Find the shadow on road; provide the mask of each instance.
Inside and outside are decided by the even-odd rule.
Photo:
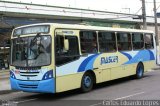
[[[54,101],[59,100],[69,97],[71,97],[77,95],[82,95],[87,93],[83,93],[79,90],[81,89],[75,89],[77,90],[72,90],[60,93],[54,94],[39,94],[39,93],[29,96],[22,97],[21,99],[37,98],[38,101],[43,101],[41,102],[48,101],[46,102],[50,101]],[[127,83],[131,81],[135,80],[139,81],[137,80],[142,80],[146,78],[153,76],[149,74],[148,76],[148,74],[146,75],[141,79],[135,79],[134,76],[127,77],[114,80],[105,82],[103,83],[98,84],[94,86],[93,91],[95,91],[99,89],[105,89],[103,88],[108,87],[124,83]],[[89,91],[88,93],[90,93]]]

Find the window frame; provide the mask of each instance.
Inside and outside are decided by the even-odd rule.
[[[112,53],[117,52],[117,39],[116,32],[114,31],[98,31],[98,40],[99,52],[102,53]],[[101,52],[100,47],[100,39],[99,41],[100,36],[99,38],[100,34],[99,36],[100,33],[109,33],[114,34],[115,39],[114,44],[115,42],[115,52],[114,50],[110,51],[107,51]],[[112,42],[113,42],[113,41],[112,40]]]
[[[155,48],[154,45],[154,37],[153,33],[144,33],[144,47],[146,50],[149,49],[154,49]],[[146,48],[146,41],[145,37],[147,34],[151,36],[153,38],[151,39],[152,47],[150,48]]]
[[[116,31],[116,35],[117,43],[117,51],[132,51],[133,49],[132,37],[132,33],[130,32],[126,32]],[[118,38],[118,34],[124,34],[124,33],[128,35],[130,35],[130,45],[131,49],[124,50],[123,48],[123,50],[119,50],[118,45],[118,41],[119,43]]]
[[[73,59],[70,61],[65,62],[61,64],[57,64],[56,59],[57,55],[56,50],[57,49],[56,44],[57,43],[56,38],[58,36],[62,36],[64,35],[56,35],[55,38],[55,66],[59,67],[60,66],[70,63],[79,59],[80,58],[79,45],[78,41],[79,43],[79,41],[77,36],[72,35],[68,35],[64,36],[64,40],[65,39],[69,38],[70,37],[75,37],[77,41],[77,53],[79,54],[73,56],[77,56],[77,58],[75,59]],[[73,57],[71,56],[66,56],[67,57]],[[62,55],[61,57],[63,57]],[[60,47],[60,46],[59,45],[59,47]],[[64,56],[64,57],[65,57],[65,56]]]
[[[99,52],[99,47],[98,36],[97,31],[93,30],[80,30],[79,33],[79,40],[80,44],[79,42],[80,46],[80,51],[82,55],[85,54],[95,54]],[[95,43],[96,45],[96,49],[95,47],[96,51],[97,52],[84,52],[86,53],[82,52],[82,42],[83,42],[81,38],[81,36],[83,32],[90,32],[94,33],[96,38],[95,42],[92,41],[88,43],[92,44],[90,43]],[[90,45],[90,47],[91,47],[91,46]],[[92,47],[93,47],[93,46],[92,45]]]
[[[145,48],[145,42],[144,37],[144,33],[138,32],[132,32],[132,49],[133,51],[140,50],[144,50]],[[139,34],[143,36],[143,47],[140,49],[134,49],[133,40],[133,34]]]

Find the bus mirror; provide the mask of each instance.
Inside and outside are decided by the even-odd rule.
[[[69,41],[70,40],[66,39],[64,41],[64,47],[65,51],[68,51],[69,49]]]

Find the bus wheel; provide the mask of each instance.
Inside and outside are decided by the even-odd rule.
[[[136,78],[139,79],[143,77],[144,71],[144,67],[142,63],[140,63],[137,65],[136,72]]]
[[[81,88],[82,92],[87,92],[91,91],[93,87],[93,82],[94,84],[93,79],[93,77],[91,73],[88,72],[84,74],[82,78],[81,84]]]

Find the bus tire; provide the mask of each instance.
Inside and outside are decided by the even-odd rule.
[[[94,79],[91,73],[87,72],[83,75],[81,82],[81,91],[84,92],[88,92],[92,90],[94,82]]]
[[[139,63],[137,66],[136,71],[136,75],[134,76],[138,79],[142,78],[144,73],[144,67],[142,63]]]

